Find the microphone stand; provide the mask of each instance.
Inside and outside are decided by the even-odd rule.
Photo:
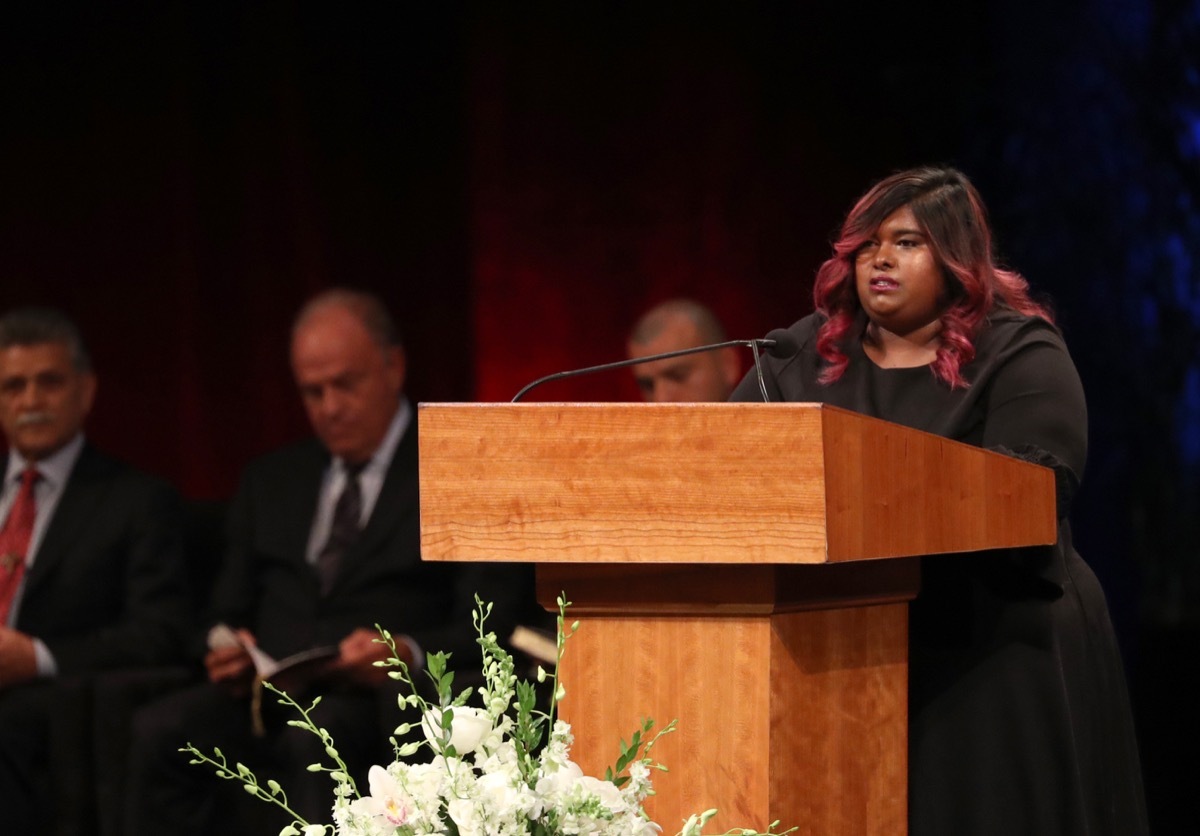
[[[517,392],[511,402],[515,403],[531,390],[540,385],[551,381],[662,360],[730,347],[738,347],[749,346],[752,351],[759,384],[765,402],[769,400],[762,375],[760,362],[759,345],[769,348],[777,345],[774,339],[755,339],[753,340],[736,340],[684,349],[633,359],[612,362],[574,370],[559,372],[536,379]]]

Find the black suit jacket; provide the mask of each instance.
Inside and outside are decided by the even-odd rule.
[[[248,466],[230,510],[229,551],[214,597],[214,619],[250,628],[265,651],[277,658],[309,647],[338,642],[357,627],[383,626],[394,634],[409,634],[424,650],[454,652],[453,668],[479,663],[471,614],[475,591],[497,603],[496,633],[503,639],[517,608],[510,601],[528,592],[523,575],[509,567],[422,562],[420,556],[416,417],[398,444],[375,506],[358,541],[343,560],[329,595],[321,597],[313,567],[306,562],[306,550],[323,473],[330,464],[330,454],[314,439],[269,454]]]
[[[179,500],[171,486],[106,456],[86,443],[72,470],[28,572],[16,628],[42,640],[54,656],[62,677],[116,668],[159,663],[179,656],[189,615],[184,591]],[[8,462],[0,458],[0,473]]]

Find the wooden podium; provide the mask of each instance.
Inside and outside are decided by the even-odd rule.
[[[919,587],[918,555],[1053,543],[1057,534],[1052,471],[918,431],[819,404],[421,404],[419,419],[422,555],[427,560],[535,562],[539,600],[550,609],[563,590],[581,627],[568,643],[559,678],[567,690],[560,712],[575,732],[574,757],[587,774],[601,776],[645,716],[662,726],[677,718],[678,731],[663,738],[652,753],[670,772],[656,773],[647,811],[670,836],[689,814],[719,807],[711,832],[737,826],[762,828],[775,818],[812,836],[902,834],[907,831],[907,604]]]

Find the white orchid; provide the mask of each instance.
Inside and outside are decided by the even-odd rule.
[[[370,794],[351,803],[350,808],[352,815],[370,817],[378,823],[394,828],[410,824],[415,810],[415,803],[402,784],[385,769],[379,766],[372,766],[369,772]]]
[[[476,624],[483,653],[484,686],[476,690],[484,708],[467,707],[468,692],[452,698],[444,654],[428,654],[427,671],[438,689],[438,704],[430,705],[413,682],[405,665],[393,657],[394,676],[409,686],[409,694],[398,699],[401,707],[418,709],[424,742],[395,743],[397,758],[386,766],[370,766],[367,793],[361,796],[327,732],[312,721],[309,711],[280,691],[281,702],[296,709],[303,719],[293,722],[319,736],[336,765],[331,769],[316,763],[310,770],[328,772],[335,782],[332,825],[310,824],[297,817],[279,836],[325,836],[331,830],[338,836],[440,836],[449,832],[464,836],[528,836],[531,832],[584,836],[659,836],[662,828],[647,819],[641,804],[651,792],[651,749],[658,737],[673,730],[674,721],[655,733],[650,719],[634,732],[606,780],[587,775],[571,758],[573,736],[570,725],[555,717],[555,707],[565,692],[554,674],[541,674],[552,686],[549,712],[537,711],[533,684],[516,682],[512,659],[482,627],[487,611],[478,601]],[[219,776],[242,781],[247,791],[294,814],[277,782],[260,787],[253,773],[240,764],[230,767],[219,749],[213,759],[191,747],[187,748],[199,761],[216,766]],[[679,836],[700,836],[715,809],[689,818]],[[565,628],[565,600],[559,599],[559,650],[570,633]],[[406,758],[425,746],[433,755],[427,763],[409,763]],[[723,836],[785,836],[736,829]],[[405,723],[396,730],[397,737],[408,734],[416,725]],[[383,640],[395,649],[391,637],[384,630]]]

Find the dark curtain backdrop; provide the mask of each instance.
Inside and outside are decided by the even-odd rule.
[[[907,19],[904,10],[881,12],[865,27],[859,7],[845,3],[676,5],[545,4],[526,14],[483,12],[472,16],[470,49],[471,181],[477,396],[484,400],[508,399],[527,381],[543,374],[622,358],[626,331],[639,313],[670,295],[691,295],[718,310],[733,337],[755,337],[811,311],[811,282],[841,215],[868,182],[898,166],[952,158],[970,105],[967,89],[979,73],[974,52],[956,38],[976,38],[981,19],[953,3],[920,23],[927,36],[949,46],[935,50],[895,50],[891,34]],[[636,399],[628,373],[551,384],[530,395],[530,400]],[[858,60],[850,60],[842,33],[856,32]],[[946,90],[936,103],[915,91],[937,84]]]
[[[904,11],[881,12],[864,28],[860,10],[841,3],[617,4],[371,4],[332,10],[327,4],[166,2],[128,9],[22,10],[4,33],[4,185],[0,219],[1,306],[30,303],[61,305],[79,320],[95,352],[102,392],[88,432],[112,450],[174,480],[193,497],[227,495],[247,458],[306,431],[286,366],[287,326],[301,300],[322,287],[341,282],[377,290],[398,315],[410,348],[410,394],[418,400],[507,400],[533,376],[623,357],[625,330],[645,307],[672,295],[691,295],[718,309],[732,336],[755,337],[809,312],[811,279],[842,213],[868,182],[901,165],[955,158],[974,112],[984,107],[974,88],[985,69],[976,48],[984,17],[946,2],[920,24],[937,50],[895,50],[891,33],[909,22]],[[606,400],[637,396],[626,373],[545,387],[536,398]],[[856,32],[853,61],[839,33]],[[936,103],[914,90],[942,87]]]
[[[226,497],[248,458],[307,432],[290,379],[286,351],[290,319],[305,297],[327,285],[345,283],[378,291],[394,310],[410,348],[410,392],[420,399],[470,398],[473,342],[470,332],[463,34],[458,15],[430,15],[415,26],[396,8],[351,13],[289,4],[195,4],[174,2],[117,12],[101,3],[69,10],[23,10],[6,26],[3,38],[4,125],[0,308],[32,303],[61,306],[79,321],[95,356],[101,387],[88,435],[114,452],[175,481],[189,496]]]
[[[92,346],[102,385],[88,435],[111,452],[172,480],[193,499],[228,497],[246,460],[307,432],[285,357],[289,320],[306,295],[336,283],[375,289],[398,316],[409,350],[413,400],[507,400],[533,377],[623,357],[626,328],[645,307],[673,295],[690,295],[715,307],[735,337],[759,336],[810,311],[811,280],[843,213],[868,184],[895,169],[924,162],[952,162],[976,179],[992,209],[1002,256],[1053,298],[1090,398],[1092,453],[1074,521],[1079,545],[1105,583],[1130,661],[1158,832],[1178,832],[1184,788],[1195,783],[1196,711],[1182,695],[1195,693],[1200,587],[1200,137],[1200,1],[1107,0],[878,3],[815,2],[639,3],[155,2],[9,8],[0,42],[0,309],[28,303],[60,305],[78,320]],[[611,400],[637,397],[624,371],[545,386],[534,400]]]

